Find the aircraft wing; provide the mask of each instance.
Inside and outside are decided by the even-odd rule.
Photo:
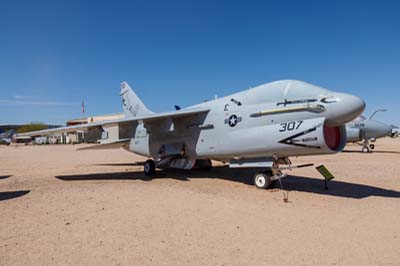
[[[143,121],[145,124],[150,122],[154,122],[158,120],[171,119],[176,119],[180,118],[193,116],[195,115],[209,112],[210,109],[196,108],[191,108],[189,109],[184,109],[176,111],[167,112],[161,113],[157,113],[140,116],[124,118],[84,124],[80,125],[72,126],[62,127],[51,129],[36,131],[29,132],[18,134],[18,136],[29,136],[50,135],[55,133],[70,132],[82,130],[94,127],[116,124],[126,123],[138,121]]]

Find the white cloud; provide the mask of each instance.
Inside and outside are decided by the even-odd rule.
[[[22,100],[31,98],[31,96],[21,95],[14,95],[13,98],[17,100]]]

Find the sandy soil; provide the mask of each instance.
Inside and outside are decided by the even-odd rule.
[[[385,139],[377,142],[377,151],[372,154],[361,154],[358,146],[348,147],[349,152],[328,156],[294,158],[293,163],[306,163],[325,164],[336,177],[329,185],[329,190],[324,190],[322,178],[313,167],[294,170],[282,183],[289,194],[289,203],[283,202],[283,191],[279,189],[260,190],[253,187],[251,173],[219,167],[210,172],[160,172],[154,179],[147,179],[142,173],[142,167],[133,163],[144,159],[122,150],[86,151],[76,151],[79,146],[36,146],[0,147],[0,265],[366,265],[400,265],[400,139]]]

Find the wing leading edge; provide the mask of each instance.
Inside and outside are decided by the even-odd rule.
[[[176,111],[160,113],[146,115],[140,116],[117,119],[98,122],[90,123],[79,125],[74,126],[62,127],[51,129],[36,131],[29,132],[18,134],[18,136],[29,136],[50,135],[55,133],[70,132],[87,129],[89,128],[102,126],[116,124],[133,122],[138,121],[143,121],[146,125],[146,123],[153,122],[157,120],[170,119],[176,119],[195,115],[205,113],[207,113],[211,110],[209,109],[192,108],[194,109],[184,109]]]

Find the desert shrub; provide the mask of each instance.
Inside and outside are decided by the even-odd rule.
[[[39,124],[40,123],[36,124],[28,124],[21,127],[17,130],[17,133],[24,133],[28,132],[41,130],[48,129],[48,126],[44,124]]]

